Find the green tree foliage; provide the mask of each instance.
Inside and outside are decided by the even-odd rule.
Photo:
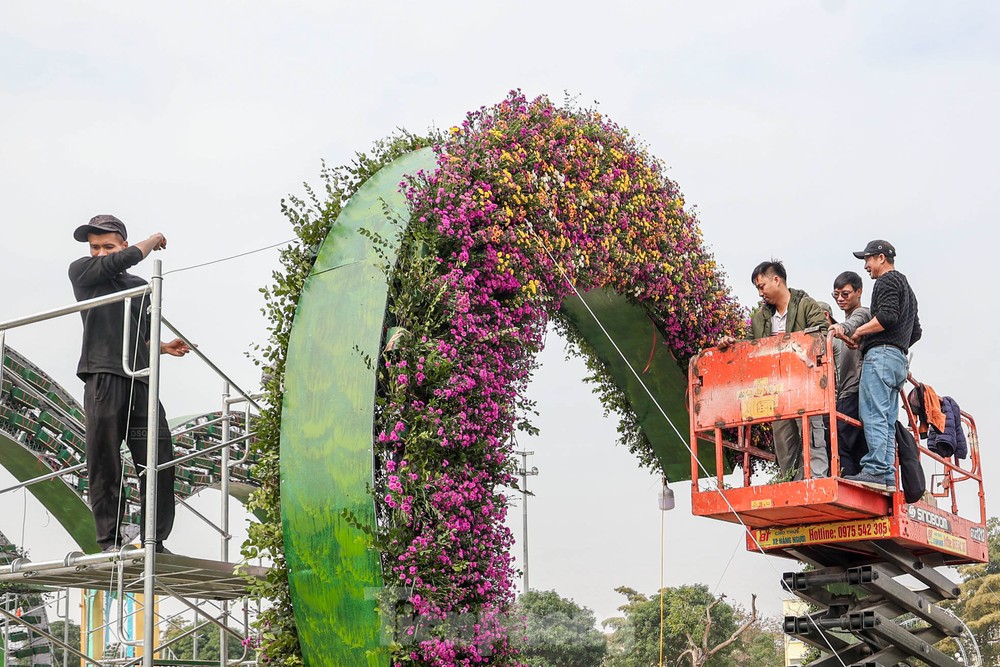
[[[645,667],[660,664],[661,600],[658,594],[648,597],[628,587],[620,587],[615,590],[626,596],[627,603],[619,608],[623,616],[607,620],[603,624],[613,631],[609,641],[607,667]],[[688,648],[687,636],[701,637],[705,632],[707,607],[717,601],[705,585],[671,587],[663,590],[663,663],[675,665]],[[726,640],[738,627],[735,610],[723,601],[712,609],[712,625],[709,631],[709,644],[714,646]],[[723,667],[729,664],[726,660],[733,649],[729,647],[716,655],[706,664],[710,667]]]
[[[215,625],[206,625],[195,633],[177,641],[166,649],[173,659],[184,660],[194,659],[194,642],[196,633],[198,641],[198,660],[218,660],[220,656],[220,631]],[[170,622],[163,636],[163,642],[172,639],[192,629],[193,625],[188,622],[180,621],[175,619]],[[241,640],[229,634],[227,641],[229,660],[235,660],[244,654],[244,647]]]
[[[628,601],[619,609],[624,615],[604,621],[604,625],[612,631],[604,667],[648,667],[660,664],[661,610],[662,603],[662,665],[691,665],[695,667],[772,667],[783,663],[782,639],[776,619],[761,623],[754,606],[748,611],[728,604],[723,596],[715,597],[703,584],[662,589],[663,599],[657,594],[646,596],[628,587],[616,588]]]
[[[989,563],[962,566],[957,569],[962,581],[960,598],[948,606],[965,622],[973,633],[979,645],[984,665],[1000,664],[1000,519],[992,517],[987,521],[988,537]]]
[[[70,646],[79,650],[80,644],[80,626],[69,620],[68,629],[68,640],[65,642]],[[60,620],[50,624],[49,629],[50,634],[62,641],[64,637],[64,628],[65,622]],[[53,645],[53,658],[52,663],[60,666],[64,664],[64,653],[68,653],[63,648],[57,645]],[[73,654],[69,654],[69,658],[66,664],[74,666],[79,663],[79,658]]]
[[[598,667],[606,654],[608,641],[596,627],[595,614],[588,608],[582,607],[570,599],[562,598],[554,591],[530,591],[519,598],[513,614],[522,618],[525,625],[525,644],[522,648],[521,658],[531,667]]]

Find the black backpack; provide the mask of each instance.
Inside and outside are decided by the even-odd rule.
[[[926,483],[923,471],[919,460],[917,445],[911,431],[897,420],[895,424],[895,437],[899,459],[901,483],[906,503],[914,503],[923,496],[926,490]]]

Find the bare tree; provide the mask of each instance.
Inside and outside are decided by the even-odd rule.
[[[727,639],[713,647],[709,647],[709,635],[713,624],[712,609],[727,597],[723,594],[718,597],[705,608],[705,625],[700,641],[696,641],[693,633],[685,633],[688,648],[678,657],[678,666],[687,657],[690,661],[691,667],[703,667],[716,654],[732,644],[757,621],[758,617],[756,606],[756,594],[752,594],[751,608],[750,613],[745,622],[733,632]]]

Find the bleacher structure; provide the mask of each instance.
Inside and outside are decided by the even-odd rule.
[[[248,630],[246,603],[240,620],[229,613],[233,601],[247,598],[249,581],[266,573],[263,567],[229,562],[229,501],[245,501],[256,484],[251,474],[253,427],[257,398],[241,389],[192,344],[192,351],[222,378],[221,409],[171,424],[175,461],[157,466],[176,465],[174,498],[200,520],[210,523],[220,536],[220,561],[157,553],[150,535],[143,548],[127,545],[117,552],[103,554],[96,543],[87,496],[85,452],[85,415],[78,402],[38,367],[4,343],[6,330],[124,300],[144,294],[151,304],[151,340],[158,340],[161,322],[189,341],[159,314],[160,262],[154,261],[154,280],[146,294],[139,288],[0,324],[0,463],[19,483],[0,490],[0,495],[26,487],[73,538],[80,550],[51,560],[34,559],[36,550],[15,544],[0,533],[0,639],[4,667],[53,665],[53,647],[62,646],[73,664],[111,665],[238,664],[249,656],[227,656],[225,635],[243,638]],[[115,621],[103,618],[90,631],[98,634],[103,644],[95,655],[86,655],[87,638],[75,647],[49,632],[45,597],[57,596],[69,606],[68,589],[94,591],[105,608],[118,607]],[[221,633],[219,661],[171,660],[168,645],[213,626]],[[158,604],[144,605],[143,600],[175,599],[201,619],[193,628],[165,643],[157,627],[167,620],[157,614]],[[125,534],[138,536],[140,503],[138,477],[129,459],[124,459]],[[187,498],[210,486],[222,491],[221,520],[214,522],[187,504]],[[152,355],[148,377],[151,401],[158,400],[159,355]],[[133,636],[128,627],[141,627],[143,637]],[[157,475],[150,475],[150,494],[154,494]]]

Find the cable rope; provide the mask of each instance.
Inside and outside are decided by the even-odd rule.
[[[528,228],[544,252],[563,277],[566,283],[581,302],[650,399],[658,411],[677,436],[681,443],[708,479],[712,477],[702,462],[696,458],[688,441],[681,433],[619,346],[570,279],[562,264],[557,261],[535,230],[531,223],[527,222]],[[718,493],[752,541],[761,555],[768,556],[742,518],[716,483],[709,486],[708,490],[713,490]],[[807,615],[809,621],[824,639],[832,655],[836,656],[842,667],[847,667],[830,642],[811,616]],[[784,581],[783,577],[779,577],[782,586],[787,592],[794,594]],[[767,563],[776,575],[781,575],[768,558]]]
[[[23,551],[25,541],[26,517],[27,511],[27,487],[22,487],[22,516],[21,539],[20,543]]]
[[[243,257],[277,247],[291,243],[298,239],[294,238],[288,240],[229,256],[196,264],[167,271],[161,275],[164,276],[185,271],[208,266],[215,264],[224,262]]]
[[[121,451],[122,443],[118,442],[116,453],[121,463],[119,481],[119,499],[116,505],[116,536],[115,544],[120,554],[126,543],[121,525],[125,508],[128,504],[125,488],[126,473]],[[139,317],[135,327],[135,340],[130,361],[133,367],[131,371],[135,372],[134,366],[142,334],[143,315],[149,290],[143,293],[138,309]],[[129,399],[126,408],[124,443],[131,456],[131,450],[128,446],[136,376],[132,375],[130,379]],[[113,591],[116,586],[117,572],[113,569],[109,571],[109,591]],[[131,319],[132,313],[130,308],[127,312],[123,302],[123,317]],[[137,476],[141,474],[133,458],[133,465]],[[150,355],[153,355],[153,343],[149,341]],[[140,509],[142,506],[142,498],[146,494],[140,494]],[[159,342],[155,353],[159,354]],[[144,519],[144,515],[140,520],[140,527]],[[120,591],[118,595],[125,595],[124,591]],[[157,430],[159,424],[157,411]],[[146,536],[140,535],[143,540]]]
[[[665,517],[666,511],[661,507],[660,516],[660,588],[659,592],[660,598],[660,618],[659,641],[659,667],[663,667],[664,654],[665,614],[664,577],[665,555]]]

